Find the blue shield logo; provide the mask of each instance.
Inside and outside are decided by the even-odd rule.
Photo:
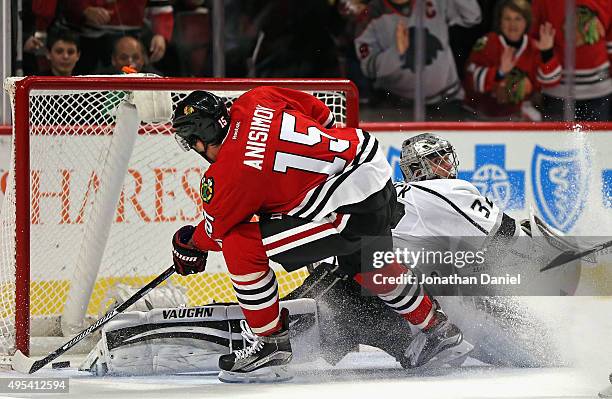
[[[544,220],[553,227],[567,233],[574,225],[581,214],[586,201],[589,173],[589,158],[585,152],[580,150],[560,151],[555,151],[536,145],[532,159],[532,183],[537,206]]]
[[[459,178],[470,182],[479,190],[481,194],[491,199],[503,210],[511,210],[524,209],[525,195],[525,172],[518,170],[512,170],[506,166],[506,149],[505,145],[491,144],[484,144],[475,146],[475,167],[473,171],[463,170],[459,172]]]
[[[481,165],[480,168],[476,170],[472,176],[472,182],[477,189],[486,196],[492,198],[497,205],[502,209],[508,209],[512,195],[512,187],[510,183],[509,177],[506,171],[498,165],[493,164]]]
[[[392,168],[393,174],[391,179],[395,182],[400,182],[404,181],[404,177],[400,167],[401,149],[398,149],[390,145],[387,155],[387,159]]]
[[[602,173],[603,200],[604,207],[608,208],[612,208],[612,170],[603,170]]]

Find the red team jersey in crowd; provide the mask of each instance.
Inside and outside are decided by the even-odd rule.
[[[584,44],[575,48],[575,98],[579,100],[598,98],[606,96],[612,93],[612,81],[609,74],[610,62],[612,55],[612,0],[575,0],[576,7],[584,6],[596,13],[605,30],[605,37],[591,45]],[[554,52],[560,62],[564,61],[565,41],[564,33],[565,13],[565,5],[558,0],[539,0],[532,2],[532,11],[533,15],[531,27],[531,36],[539,38],[539,26],[546,22],[550,22],[556,31],[554,45]],[[544,89],[544,93],[557,97],[565,97],[568,92],[562,81],[560,85]]]
[[[472,51],[468,60],[465,85],[466,93],[466,104],[488,116],[505,116],[520,113],[520,104],[500,104],[491,97],[497,85],[502,82],[496,80],[496,76],[504,49],[508,47],[504,37],[497,33],[491,32],[479,40]],[[522,43],[515,53],[516,68],[526,73],[533,86],[533,91],[537,91],[542,87],[550,87],[558,84],[561,78],[561,66],[555,54],[548,62],[543,62],[540,52],[535,45],[534,40],[523,34]]]
[[[230,112],[231,125],[215,161],[206,172],[202,180],[202,192],[204,219],[197,227],[193,239],[194,245],[203,250],[220,250],[219,244],[227,233],[237,224],[249,221],[254,214],[283,213],[315,221],[321,220],[341,206],[359,202],[382,189],[391,177],[391,169],[376,140],[367,133],[355,128],[324,128],[333,125],[333,115],[323,102],[303,92],[275,87],[260,87],[247,92],[234,102]]]

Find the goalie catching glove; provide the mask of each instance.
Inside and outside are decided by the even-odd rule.
[[[205,270],[208,253],[207,251],[202,251],[193,246],[190,242],[195,230],[194,226],[188,225],[180,228],[173,236],[173,261],[177,273],[184,276],[186,275],[199,273]]]

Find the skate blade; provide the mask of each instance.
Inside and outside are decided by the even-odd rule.
[[[469,353],[473,350],[474,346],[470,343],[462,339],[462,342],[457,345],[442,351],[430,359],[427,363],[420,367],[414,370],[419,370],[441,367],[445,365],[450,365],[456,367],[460,367],[463,362],[467,357]]]
[[[599,391],[598,397],[600,398],[609,399],[607,398],[612,398],[612,386],[610,386],[600,392]]]
[[[218,379],[225,383],[274,383],[288,381],[293,378],[293,374],[289,372],[288,367],[284,365],[282,366],[276,366],[266,367],[247,373],[231,372],[222,370],[219,374]]]

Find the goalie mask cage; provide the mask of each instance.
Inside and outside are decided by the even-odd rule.
[[[334,112],[338,126],[358,126],[357,90],[350,81],[335,79],[328,80],[211,79],[164,78],[132,76],[59,78],[53,77],[8,78],[4,86],[11,96],[13,115],[12,150],[0,225],[0,355],[11,355],[17,348],[27,354],[33,337],[67,336],[87,326],[86,321],[98,318],[108,308],[113,289],[120,284],[141,287],[171,264],[171,237],[180,226],[201,221],[200,178],[208,165],[194,152],[182,152],[174,139],[169,123],[144,123],[124,104],[138,91],[169,92],[173,106],[193,90],[208,90],[224,98],[229,108],[235,98],[249,89],[263,85],[274,85],[307,91],[320,99]],[[209,266],[205,273],[185,277],[173,276],[170,283],[184,292],[189,306],[236,300],[221,255],[209,256]],[[285,295],[301,283],[308,273],[304,269],[291,273],[277,272],[281,295]]]

